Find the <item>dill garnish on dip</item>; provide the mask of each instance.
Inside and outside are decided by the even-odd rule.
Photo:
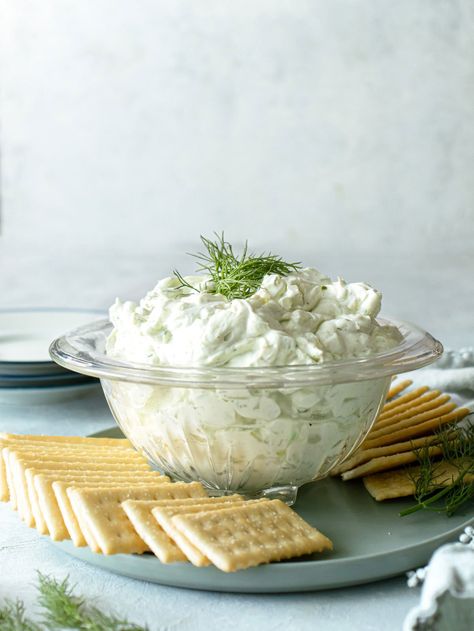
[[[219,294],[230,300],[238,298],[244,299],[249,297],[258,290],[264,277],[270,274],[275,274],[281,276],[286,276],[301,269],[301,264],[297,262],[284,262],[281,257],[269,253],[258,256],[249,253],[247,242],[241,255],[237,257],[231,244],[226,242],[223,233],[213,241],[201,235],[201,240],[208,253],[192,255],[199,261],[198,271],[208,275],[210,279],[206,282],[205,289],[208,293]],[[187,287],[195,291],[200,290],[189,283],[177,270],[174,273],[181,283],[179,288]]]
[[[138,303],[117,301],[109,310],[114,329],[107,342],[107,353],[115,357],[155,365],[196,366],[278,366],[319,363],[332,360],[366,356],[392,348],[400,341],[400,333],[393,327],[379,324],[376,320],[381,304],[381,293],[364,283],[346,283],[341,277],[334,281],[313,268],[303,268],[300,263],[284,261],[281,257],[271,254],[256,255],[248,252],[247,244],[239,256],[222,235],[213,240],[201,237],[206,253],[194,255],[198,262],[197,274],[185,276],[176,271],[173,277],[163,279]]]

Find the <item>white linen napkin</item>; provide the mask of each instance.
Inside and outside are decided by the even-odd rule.
[[[409,575],[409,586],[416,586],[419,582],[424,581],[419,605],[411,610],[404,621],[403,631],[472,631],[474,627],[474,528],[468,527],[460,538],[460,543],[442,545],[433,555],[428,566]]]
[[[474,411],[474,347],[468,347],[457,351],[451,350],[446,350],[442,357],[436,362],[429,367],[402,375],[401,378],[408,378],[413,380],[415,386],[426,385],[433,389],[438,389],[444,392],[454,395],[454,400],[458,403]]]
[[[419,605],[410,611],[404,622],[403,631],[474,631],[474,527],[469,526],[460,538],[460,543],[442,545],[433,555],[428,566],[410,574],[408,583],[412,587],[424,581]],[[411,378],[416,386],[425,385],[451,394],[455,402],[474,411],[474,347],[469,347],[457,351],[449,350],[434,364],[427,368],[403,375],[403,378]],[[469,415],[465,420],[472,422],[473,416]]]

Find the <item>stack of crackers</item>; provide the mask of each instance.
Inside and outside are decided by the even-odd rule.
[[[0,500],[9,502],[25,523],[56,541],[71,539],[75,546],[88,546],[95,552],[104,554],[153,552],[163,563],[186,561],[200,567],[212,564],[227,572],[266,563],[332,549],[332,542],[279,500],[244,500],[243,496],[209,497],[201,483],[172,483],[169,478],[152,469],[146,460],[124,439],[0,434]]]
[[[378,501],[409,496],[415,492],[415,483],[419,467],[410,466],[418,460],[417,452],[421,449],[426,449],[429,456],[434,458],[442,456],[442,450],[437,432],[443,428],[455,425],[472,412],[468,409],[458,406],[450,400],[450,396],[424,386],[409,390],[413,381],[396,381],[388,394],[387,401],[369,434],[359,448],[331,474],[341,476],[344,481],[361,477],[368,492]],[[455,467],[446,462],[441,462],[437,468],[439,485],[450,484],[456,474]]]

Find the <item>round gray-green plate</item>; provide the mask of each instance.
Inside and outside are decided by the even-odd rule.
[[[75,548],[70,541],[54,543],[67,553],[84,561],[118,574],[167,585],[204,590],[257,593],[307,591],[348,586],[388,578],[425,564],[434,550],[443,543],[456,540],[459,531],[474,521],[474,511],[472,507],[451,518],[435,513],[421,511],[405,518],[399,517],[398,512],[411,504],[411,499],[377,503],[371,498],[360,481],[342,482],[336,479],[328,479],[302,487],[294,508],[306,520],[332,539],[334,546],[333,552],[289,562],[276,563],[227,574],[212,567],[198,568],[186,563],[162,564],[152,555],[129,555],[121,554],[109,556],[94,553],[87,548]],[[104,436],[120,436],[119,429],[112,429],[96,435]]]

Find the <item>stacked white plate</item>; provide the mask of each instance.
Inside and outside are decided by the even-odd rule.
[[[95,381],[91,378],[65,369],[51,360],[48,350],[53,339],[62,334],[94,320],[103,317],[104,313],[100,311],[69,309],[26,308],[0,310],[0,390],[51,388],[71,388]]]

